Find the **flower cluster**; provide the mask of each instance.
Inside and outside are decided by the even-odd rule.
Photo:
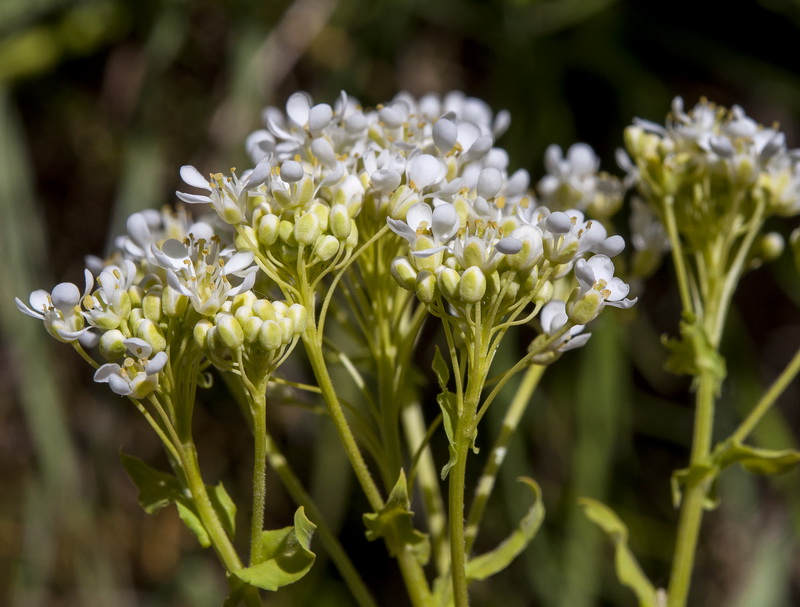
[[[621,165],[627,170],[629,182],[634,183],[663,221],[663,203],[668,200],[675,210],[677,229],[685,238],[691,250],[699,250],[704,242],[712,241],[716,234],[738,232],[755,216],[796,215],[800,209],[800,152],[787,149],[784,134],[775,126],[767,127],[757,124],[739,105],[727,110],[703,99],[687,113],[681,98],[677,96],[664,126],[638,118],[625,132],[626,146],[632,160],[620,154]],[[653,240],[636,231],[634,241]],[[638,227],[652,232],[649,222],[640,222]]]

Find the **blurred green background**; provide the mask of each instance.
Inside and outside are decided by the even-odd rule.
[[[135,491],[118,462],[120,448],[159,465],[161,449],[133,408],[91,381],[91,371],[70,349],[51,340],[39,324],[18,314],[12,299],[65,280],[82,284],[83,256],[102,253],[132,211],[172,204],[182,163],[207,171],[248,166],[242,143],[268,104],[281,106],[295,89],[331,103],[342,88],[368,105],[388,100],[402,89],[417,95],[460,89],[512,114],[512,127],[499,143],[509,151],[512,168],[524,167],[539,179],[546,145],[587,141],[601,154],[604,169],[617,173],[612,154],[622,143],[622,130],[635,115],[661,122],[675,94],[692,104],[702,95],[727,106],[738,103],[763,124],[779,121],[792,147],[800,147],[800,1],[639,3],[634,0],[305,0],[260,2],[255,0],[1,0],[0,5],[0,489],[0,604],[19,607],[58,606],[220,605],[226,586],[212,555],[199,549],[170,508],[150,518],[137,507]],[[668,267],[649,280],[634,313],[605,315],[588,347],[569,354],[548,373],[513,445],[478,549],[497,543],[524,511],[524,489],[513,481],[520,473],[535,477],[543,487],[549,518],[532,545],[511,569],[474,588],[475,605],[545,606],[634,605],[634,596],[615,582],[609,545],[581,517],[574,500],[583,494],[609,502],[630,526],[633,548],[656,585],[665,585],[676,517],[670,501],[669,473],[686,464],[692,414],[685,380],[665,374],[659,336],[677,330],[678,304]],[[692,604],[740,607],[800,605],[800,477],[796,472],[767,482],[732,469],[719,483],[724,505],[706,518]],[[744,278],[724,349],[730,374],[718,411],[718,434],[730,429],[800,344],[798,276],[787,257]],[[271,421],[306,482],[330,513],[383,605],[402,605],[398,576],[379,545],[367,545],[360,522],[360,496],[350,497],[350,479],[327,425],[291,410],[278,410]],[[235,496],[247,495],[250,456],[234,406],[212,391],[196,423],[207,479],[225,478]],[[277,595],[272,605],[348,605],[348,595],[322,555],[312,575]],[[797,386],[791,388],[752,439],[760,446],[795,446],[800,422]],[[268,526],[286,525],[292,509],[272,478]],[[786,236],[797,223],[788,221],[771,226]]]

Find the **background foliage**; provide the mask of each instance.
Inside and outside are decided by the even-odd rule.
[[[512,168],[525,167],[538,178],[544,149],[549,143],[589,142],[614,173],[613,153],[633,115],[661,121],[674,94],[693,104],[702,94],[724,105],[739,103],[760,122],[779,120],[791,147],[800,147],[800,66],[792,42],[799,36],[800,4],[791,0],[739,3],[674,1],[668,5],[627,0],[281,0],[267,3],[254,0],[2,0],[0,18],[0,390],[0,603],[11,605],[220,605],[224,582],[211,557],[197,547],[172,510],[145,516],[117,457],[120,448],[159,463],[159,446],[133,408],[91,381],[91,372],[79,358],[18,314],[12,297],[65,280],[80,283],[84,255],[101,253],[132,211],[173,203],[180,164],[193,164],[205,171],[247,166],[242,142],[267,104],[281,105],[294,90],[307,90],[319,101],[333,101],[342,88],[368,105],[389,99],[400,89],[417,94],[461,89],[513,114],[512,127],[499,143],[510,152]],[[634,313],[605,315],[587,349],[570,353],[549,372],[513,444],[482,542],[492,546],[524,512],[524,488],[513,480],[524,473],[540,481],[548,510],[545,526],[523,557],[503,575],[474,588],[475,604],[571,606],[634,604],[633,596],[614,581],[610,547],[579,512],[575,499],[586,495],[609,503],[627,523],[642,564],[656,584],[665,584],[676,516],[669,497],[669,474],[686,463],[692,425],[686,381],[665,374],[659,335],[677,331],[678,301],[667,267],[647,283]],[[721,481],[722,506],[706,519],[692,604],[781,606],[800,602],[800,477],[797,472],[765,482],[733,469]],[[717,422],[728,429],[787,361],[800,339],[798,275],[788,257],[745,276],[724,347],[730,371]],[[270,422],[350,547],[383,604],[394,604],[401,587],[381,545],[366,544],[360,520],[361,505],[329,427],[297,409],[279,408]],[[197,421],[197,442],[204,447],[206,476],[232,478],[231,491],[247,494],[250,456],[232,436],[243,428],[234,405],[212,390]],[[322,557],[309,576],[277,596],[273,605],[347,604],[347,594]],[[800,410],[796,385],[754,436],[757,444],[797,448]],[[271,478],[268,528],[286,525],[294,509]],[[775,225],[786,236],[794,226]]]

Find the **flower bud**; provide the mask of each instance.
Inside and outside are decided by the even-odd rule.
[[[221,219],[227,223],[233,225],[241,223],[244,218],[243,214],[236,201],[232,200],[227,196],[223,196],[222,209],[218,213]]]
[[[246,291],[235,296],[232,303],[231,312],[235,313],[242,307],[246,308],[250,308],[257,300],[256,295],[251,291]]]
[[[217,328],[217,335],[221,342],[230,350],[238,350],[243,345],[244,339],[244,335],[242,327],[238,321],[233,316],[226,314],[222,314],[217,317],[215,324]]]
[[[294,224],[294,237],[299,244],[310,245],[314,243],[320,235],[321,231],[320,219],[317,215],[311,212],[307,212],[299,217]]]
[[[578,291],[576,288],[566,306],[566,310],[569,320],[578,325],[584,325],[588,323],[598,316],[604,305],[604,299],[599,291],[592,289],[588,291],[581,297],[577,299]]]
[[[346,240],[352,229],[352,219],[346,207],[340,203],[332,207],[330,211],[330,231],[333,236],[340,240]]]
[[[237,249],[241,251],[246,251],[251,250],[255,247],[257,247],[258,239],[256,231],[250,225],[240,225],[241,232],[237,232],[234,238],[234,243]]]
[[[290,318],[283,317],[279,320],[278,324],[281,330],[281,338],[282,344],[287,344],[291,342],[294,336],[294,324]]]
[[[279,349],[282,344],[282,332],[278,323],[273,320],[266,320],[262,325],[260,329],[258,339],[261,346],[265,351],[273,351]]]
[[[119,330],[114,329],[106,332],[101,335],[99,343],[99,349],[101,354],[105,359],[110,361],[118,359],[126,354],[127,347],[124,343],[125,337]]]
[[[292,246],[296,246],[297,242],[294,236],[294,224],[287,220],[281,220],[279,226],[279,235],[281,240],[285,243]]]
[[[327,261],[334,257],[339,250],[340,244],[339,240],[335,237],[329,234],[325,234],[317,239],[313,248],[313,256],[322,261]]]
[[[310,212],[317,216],[320,222],[320,228],[323,232],[328,230],[329,224],[330,208],[328,205],[316,202],[309,208],[309,212]]]
[[[554,286],[552,282],[546,280],[539,288],[536,294],[533,299],[533,302],[537,305],[543,305],[549,302],[553,298],[554,292]]]
[[[254,316],[254,312],[250,306],[241,306],[237,308],[234,305],[234,317],[241,325],[248,319]]]
[[[180,318],[185,314],[189,301],[187,297],[169,286],[165,286],[161,296],[162,312],[169,318]]]
[[[468,267],[472,266],[483,267],[486,259],[486,246],[483,241],[477,238],[468,238],[463,249],[463,264]]]
[[[258,231],[257,236],[260,243],[266,246],[270,246],[275,243],[279,235],[279,229],[281,222],[280,218],[274,214],[268,214],[261,218],[258,225]]]
[[[158,323],[161,318],[162,310],[161,297],[156,293],[151,292],[146,294],[142,302],[142,308],[144,317]]]
[[[417,272],[414,268],[409,260],[405,257],[396,257],[392,262],[390,266],[390,273],[401,287],[408,290],[414,290],[417,276]]]
[[[286,316],[288,318],[293,322],[295,335],[300,335],[306,330],[308,315],[306,308],[300,304],[292,304],[287,311]]]
[[[258,316],[252,316],[242,321],[240,321],[243,331],[245,339],[247,343],[253,343],[258,339],[261,327],[263,325],[263,321]]]
[[[207,340],[207,335],[209,331],[214,325],[207,319],[203,319],[197,322],[193,330],[193,337],[198,347],[202,350],[208,349]]]
[[[157,325],[151,319],[143,319],[138,325],[136,331],[137,336],[147,342],[152,347],[154,352],[160,352],[166,350],[166,340]]]
[[[424,303],[431,303],[436,295],[436,277],[430,271],[422,271],[417,274],[416,283],[416,294],[420,301]]]
[[[142,299],[144,296],[144,291],[139,285],[135,285],[130,287],[127,291],[130,299],[130,303],[133,308],[140,307]]]
[[[487,284],[486,277],[479,267],[475,266],[471,266],[463,272],[459,286],[459,298],[466,303],[475,303],[481,300],[486,292]]]
[[[260,299],[252,304],[252,309],[255,315],[256,315],[263,321],[276,320],[276,314],[271,301],[264,299]]]
[[[345,242],[346,249],[351,250],[357,246],[358,242],[359,233],[357,225],[354,221],[351,224],[351,230]]]
[[[275,314],[276,320],[280,320],[286,316],[289,306],[283,301],[273,301],[272,304]]]
[[[457,299],[458,295],[461,278],[458,272],[451,268],[442,268],[437,275],[437,286],[447,300]]]

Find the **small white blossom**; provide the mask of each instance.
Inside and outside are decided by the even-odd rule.
[[[99,367],[95,373],[94,380],[99,383],[108,383],[113,392],[120,395],[140,399],[157,389],[159,373],[164,367],[168,359],[166,352],[160,352],[151,358],[152,348],[146,341],[136,338],[128,338],[123,342],[127,349],[129,355],[121,365],[117,363],[108,363]]]

